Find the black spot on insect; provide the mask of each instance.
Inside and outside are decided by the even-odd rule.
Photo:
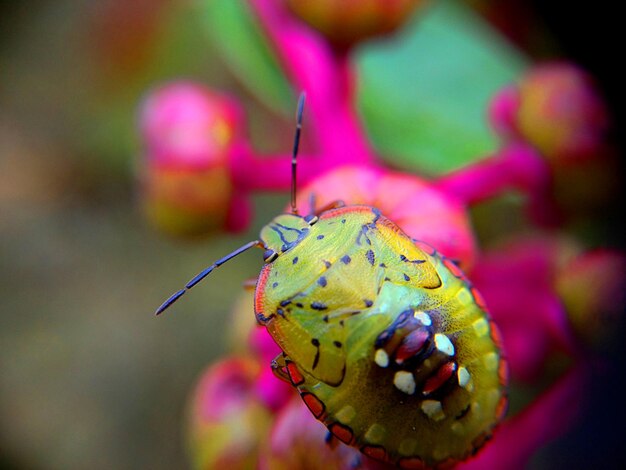
[[[319,360],[320,352],[319,348],[320,344],[319,340],[317,338],[313,338],[311,341],[312,345],[317,348],[317,350],[313,361],[312,368],[313,370],[317,367]]]
[[[321,240],[324,239],[324,235],[322,234],[317,236],[317,240]]]
[[[328,315],[324,315],[323,318],[322,318],[325,323],[328,323],[329,321],[329,317]]]
[[[421,264],[425,262],[427,260],[409,260],[406,256],[402,255],[400,255],[400,260],[404,262],[409,262],[415,264]]]
[[[341,259],[340,261],[345,264],[347,265],[348,264],[351,262],[351,259],[349,255],[344,255]]]
[[[405,323],[413,317],[413,312],[411,309],[407,309],[398,315],[398,316],[389,327],[379,334],[375,342],[375,348],[379,348],[385,345],[395,334],[396,330],[404,326]]]
[[[296,306],[300,308],[303,308],[303,304],[301,303],[296,303]]]
[[[410,281],[410,277],[405,273],[403,273],[404,280],[406,281]]]
[[[292,261],[292,265],[293,263],[294,265],[298,263],[299,258],[298,257],[294,257]]]
[[[344,327],[344,320],[340,320],[339,322],[340,326]]]
[[[459,420],[466,416],[470,410],[470,404],[468,404],[459,414],[455,416],[455,420]]]
[[[315,301],[310,304],[310,307],[315,310],[326,310],[328,307],[324,304],[320,302],[316,301]]]
[[[325,266],[327,269],[331,267],[332,264],[330,264],[332,263],[326,260],[322,261],[324,262]]]
[[[320,351],[321,350],[317,349],[312,366],[312,369],[314,369],[317,367],[319,360],[320,355]]]
[[[413,316],[413,311],[410,309],[406,309],[408,310],[403,311],[397,318],[391,326],[395,325],[399,326],[405,322],[410,318]]]
[[[340,348],[342,347],[342,343],[338,341],[334,341],[333,343],[335,347]]]
[[[384,281],[390,281],[392,280],[388,277],[386,277],[385,276]]]
[[[278,286],[278,282],[274,282],[272,285],[273,288],[276,288]]]
[[[291,302],[290,298],[285,300],[281,301],[280,304],[281,307],[284,307],[290,304]]]
[[[326,277],[322,276],[318,279],[317,283],[322,287],[326,287],[327,283]]]
[[[393,335],[393,331],[385,330],[379,334],[375,341],[375,348],[379,348],[385,345]]]
[[[266,317],[261,313],[257,313],[256,316],[258,322],[262,324],[266,323],[268,321],[276,315],[272,314]]]
[[[363,225],[360,232],[357,237],[356,240],[357,245],[361,245],[362,243],[362,238],[366,239],[366,244],[371,245],[371,241],[367,235],[368,229],[371,228],[369,225]]]
[[[279,315],[284,318],[284,312],[282,308],[278,308],[276,312]]]
[[[373,305],[373,301],[368,299],[364,299],[365,306],[369,308],[370,307]]]
[[[342,219],[341,222],[343,224],[345,224],[346,223],[346,219]]]
[[[372,266],[374,266],[375,260],[375,256],[374,252],[370,249],[365,254],[366,257],[369,262]]]
[[[380,262],[379,267],[383,268],[387,268],[386,264],[385,263],[381,263]]]

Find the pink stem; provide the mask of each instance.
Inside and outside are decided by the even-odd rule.
[[[495,155],[445,176],[434,183],[437,188],[447,193],[455,195],[464,202],[468,204],[473,204],[498,195],[512,189],[517,190],[532,196],[544,195],[550,183],[550,173],[548,165],[533,148],[525,144],[517,142],[504,147]]]
[[[367,140],[359,124],[352,107],[352,89],[351,72],[347,55],[337,53],[316,33],[295,19],[275,0],[250,0],[251,5],[256,12],[268,35],[274,44],[284,67],[296,86],[307,93],[309,109],[314,121],[321,150],[321,158],[336,163],[364,163],[373,160]]]
[[[321,132],[329,134],[325,138],[327,152],[341,158],[345,164],[352,163],[374,163],[374,157],[371,152],[369,142],[361,125],[354,107],[356,102],[355,91],[355,75],[348,51],[337,51],[334,56],[337,79],[336,85],[337,93],[336,105],[334,109],[330,109],[330,118],[328,126],[322,126]]]
[[[250,192],[255,191],[288,191],[291,184],[291,155],[282,155],[262,157],[257,157],[246,143],[240,143],[233,151],[230,161],[230,171],[233,182],[238,191]],[[297,177],[299,186],[305,184],[314,177],[320,174],[329,168],[329,163],[316,156],[302,155],[298,159]]]

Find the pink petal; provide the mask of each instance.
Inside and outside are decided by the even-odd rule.
[[[481,470],[485,469],[496,470],[510,470],[523,469],[534,452],[544,445],[558,437],[568,430],[575,422],[578,417],[584,397],[584,385],[586,381],[587,375],[584,371],[585,364],[581,364],[569,372],[525,409],[517,415],[506,421],[496,431],[492,439],[476,457],[458,467],[463,470]]]

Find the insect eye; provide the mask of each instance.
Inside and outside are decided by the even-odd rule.
[[[307,215],[304,219],[309,225],[313,225],[319,220],[317,215]]]
[[[269,250],[269,249],[264,252],[264,261],[267,263],[269,263],[273,261],[278,257],[278,253],[272,250]]]

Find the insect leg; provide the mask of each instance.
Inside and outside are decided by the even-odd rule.
[[[291,383],[290,377],[287,371],[287,367],[284,353],[281,353],[275,357],[271,362],[271,367],[272,371],[276,377],[290,384]]]

